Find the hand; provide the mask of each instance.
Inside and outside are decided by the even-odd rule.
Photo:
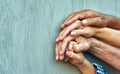
[[[78,41],[79,43],[79,37],[78,40],[76,43],[75,41],[70,41],[70,42],[68,46],[68,50],[66,51],[66,55],[70,62],[71,63],[77,67],[80,71],[81,72],[83,73],[81,74],[96,74],[96,70],[95,69],[90,62],[86,59],[81,51],[80,51],[77,53],[73,52],[75,51],[70,51],[75,49],[71,46],[74,46],[75,43],[76,45]]]
[[[65,35],[66,37],[68,33],[74,29],[76,28],[74,27],[69,29],[69,26],[73,27],[71,25],[75,26],[73,25],[77,23],[74,23],[79,20],[80,20],[80,27],[79,27],[80,29],[82,25],[82,28],[86,26],[99,27],[104,27],[108,26],[116,28],[118,27],[118,29],[120,25],[118,25],[116,24],[119,24],[118,21],[120,21],[116,18],[110,15],[104,14],[91,10],[84,10],[82,11],[76,12],[70,15],[64,22],[61,26],[61,29],[64,30],[65,29],[66,30],[64,34],[64,32],[58,36],[58,38],[56,40],[58,43],[61,39],[62,41],[65,37]],[[117,25],[115,27],[114,24],[115,24]],[[70,30],[67,30],[68,29]]]
[[[76,37],[82,35],[86,37],[91,37],[95,35],[97,31],[96,28],[93,27],[86,27],[82,29],[77,29],[77,30],[74,30],[71,32],[71,35],[67,36],[64,40],[56,43],[56,60],[63,60],[64,59],[64,54],[67,47],[67,46],[70,40],[71,41],[71,40],[75,40]],[[71,36],[71,35],[73,35]],[[63,31],[62,32],[63,32]]]
[[[97,31],[96,28],[93,27],[86,27],[82,29],[77,29],[77,30],[74,30],[71,32],[71,35],[68,36],[62,41],[56,43],[56,60],[59,60],[60,59],[60,60],[63,60],[64,57],[64,54],[68,44],[71,40],[75,40],[76,39],[76,37],[79,37],[81,35],[85,36],[85,37],[91,37],[95,35]],[[80,47],[85,48],[83,46]],[[71,36],[71,35],[73,35]],[[77,40],[78,41],[78,40]],[[84,43],[83,43],[84,44]]]
[[[71,24],[75,21],[77,20],[81,20],[82,21],[82,25],[87,26],[91,26],[100,27],[104,27],[108,25],[109,23],[110,21],[111,23],[111,17],[110,19],[111,15],[104,14],[88,9],[87,10],[83,10],[78,12],[72,13],[70,16],[69,15],[61,26],[61,29],[63,29]]]
[[[76,52],[76,53],[80,52],[87,51],[92,47],[93,47],[93,38],[87,38],[81,36],[77,37],[75,41],[78,43],[73,43],[75,44],[71,46],[71,47],[73,50],[72,51]],[[70,51],[72,50],[68,49]],[[70,48],[70,47],[69,47],[69,48]]]
[[[99,30],[100,32],[100,28],[90,27],[86,27],[82,29],[77,29],[72,31],[70,34],[71,36],[76,37],[81,35],[85,37],[91,37],[96,35],[96,32],[97,34]]]
[[[63,40],[72,30],[82,28],[84,27],[81,25],[81,21],[78,20],[76,21],[69,26],[65,28],[63,28],[65,29],[61,31],[57,39],[56,38],[56,42],[59,42]]]
[[[69,42],[69,41],[74,40],[75,40],[75,37],[73,37],[69,35],[70,36],[68,36],[62,41],[56,43],[56,47],[55,52],[56,56],[56,60],[63,60],[64,59],[64,55],[66,54],[64,54],[67,46]]]
[[[82,53],[82,52],[75,53],[73,50],[74,50],[73,46],[78,44],[76,43],[78,42],[72,41],[70,41],[67,48],[66,53],[67,58],[68,57],[70,62],[75,65],[77,66],[83,64],[86,59],[85,58]]]

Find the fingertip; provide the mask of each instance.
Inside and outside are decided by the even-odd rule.
[[[58,39],[57,37],[56,42],[59,42],[59,38]]]
[[[62,36],[58,38],[60,39],[58,40],[62,40],[61,41],[65,38]]]
[[[74,30],[73,32],[72,30],[71,35],[73,35],[73,36],[77,34]]]
[[[82,25],[87,26],[88,25],[88,21],[85,19],[83,20],[82,21]]]
[[[56,56],[56,60],[59,60],[58,56]]]
[[[63,55],[63,51],[60,51],[60,54]]]
[[[59,27],[61,27],[62,30],[65,26],[65,24],[63,24]]]
[[[64,55],[61,55],[60,58],[60,60],[63,60],[64,59]]]
[[[71,58],[74,56],[74,53],[70,51],[68,51],[67,50],[66,55]]]

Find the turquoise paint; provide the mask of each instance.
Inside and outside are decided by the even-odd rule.
[[[88,9],[87,8],[96,10],[102,12],[111,14],[120,17],[120,1],[118,0],[0,0],[0,74],[79,74],[79,72],[75,67],[68,63],[55,61],[54,57],[55,39],[57,36],[60,30],[59,28],[62,23],[64,20],[70,13],[84,9]],[[111,74],[119,74],[120,71],[118,71],[110,66],[94,57],[87,54],[87,58],[92,61],[97,61],[103,65],[110,73]]]

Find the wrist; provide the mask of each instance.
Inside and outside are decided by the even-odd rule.
[[[105,28],[94,28],[95,32],[94,37],[100,38],[99,37],[105,32]]]
[[[86,70],[86,69],[91,67],[92,66],[88,60],[84,60],[84,62],[78,66],[78,69],[81,70]]]
[[[95,74],[96,72],[96,70],[94,66],[87,60],[85,60],[83,64],[79,65],[78,69],[84,74]]]
[[[118,29],[119,29],[120,25],[120,19],[114,16],[108,16],[107,20],[108,18],[107,27]]]

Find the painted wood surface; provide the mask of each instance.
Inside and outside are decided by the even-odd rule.
[[[55,44],[55,39],[57,36],[60,30],[59,28],[61,24],[68,15],[73,12],[85,9],[92,9],[105,13],[111,14],[120,17],[120,0],[0,0],[0,74],[79,74],[79,72],[75,67],[68,63],[55,61],[54,56],[55,56],[54,52]],[[92,56],[88,54],[86,54],[87,58],[91,61],[96,61],[103,65],[110,73],[111,74],[119,74],[120,71],[118,71],[105,63]]]

